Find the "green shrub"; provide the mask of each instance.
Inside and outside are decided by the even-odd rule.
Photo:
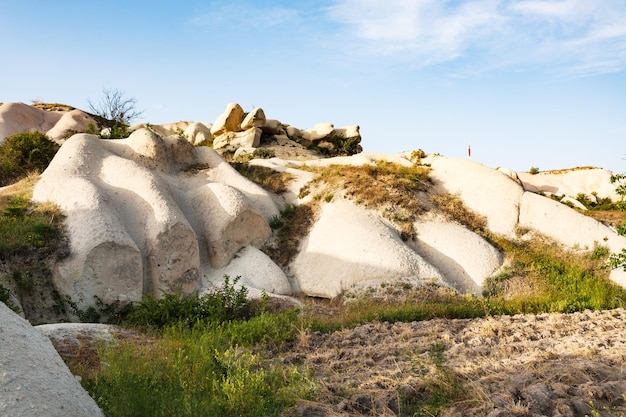
[[[9,136],[5,140],[4,144],[0,146],[0,186],[7,185],[27,176],[30,172],[42,172],[49,164],[60,147],[44,134],[39,132],[26,132]]]
[[[236,277],[232,281],[228,275],[224,275],[224,281],[222,286],[214,291],[200,296],[196,293],[184,296],[179,292],[172,294],[164,293],[160,299],[148,295],[139,303],[134,306],[128,316],[127,321],[130,325],[143,326],[148,326],[159,329],[172,325],[183,323],[190,327],[199,322],[210,322],[217,323],[227,321],[249,319],[256,312],[247,296],[247,288],[243,286],[237,287],[240,277]]]

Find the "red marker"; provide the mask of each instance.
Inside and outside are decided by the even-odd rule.
[[[471,147],[472,146],[468,145],[468,157],[471,157]]]

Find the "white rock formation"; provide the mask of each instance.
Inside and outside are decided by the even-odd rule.
[[[64,139],[69,135],[78,132],[84,132],[89,129],[90,125],[94,128],[96,128],[98,123],[90,116],[81,110],[75,109],[68,112],[63,112],[61,117],[51,129],[46,132],[49,137],[57,141]]]
[[[125,140],[102,140],[92,135],[75,135],[63,145],[35,188],[33,198],[37,201],[53,201],[64,209],[71,247],[71,255],[58,263],[53,278],[60,291],[70,296],[82,309],[93,305],[95,295],[104,302],[140,300],[144,292],[160,296],[162,292],[182,289],[185,294],[200,289],[204,272],[224,267],[240,249],[250,246],[260,246],[271,233],[267,221],[280,212],[270,194],[241,176],[210,148],[195,148],[183,138],[176,136],[163,138],[146,129],[139,129]]]
[[[46,134],[56,141],[63,140],[70,131],[86,131],[90,123],[96,126],[97,124],[87,113],[76,109],[68,112],[60,111],[49,111],[27,105],[23,103],[6,103],[0,106],[0,146],[6,137],[15,134],[30,131],[38,131]]]
[[[491,276],[503,265],[503,254],[483,238],[464,227],[455,223],[439,219],[421,219],[414,225],[417,232],[416,240],[412,245],[418,253],[434,266],[438,268],[447,283],[462,293],[482,294],[483,283],[486,278]]]
[[[439,156],[429,156],[424,159],[424,163],[430,163],[432,168],[431,175],[438,187],[449,193],[458,195],[470,209],[486,217],[489,229],[493,232],[511,237],[515,237],[515,231],[518,221],[520,200],[524,191],[520,185],[508,176],[478,163],[464,159]]]
[[[52,417],[92,417],[105,416],[93,400],[68,369],[48,338],[34,328],[25,320],[15,314],[0,301],[0,416],[21,417],[41,416]]]
[[[331,135],[334,131],[334,125],[330,123],[317,123],[313,128],[302,131],[306,139],[313,141],[318,141]]]
[[[521,201],[519,221],[519,226],[533,229],[567,246],[584,250],[592,250],[596,245],[608,247],[612,253],[621,252],[621,248],[626,248],[626,237],[618,236],[616,232],[592,218],[581,214],[561,203],[531,192],[525,192]],[[626,287],[626,272],[620,269],[611,271],[610,278],[621,285]]]
[[[184,131],[184,135],[189,142],[195,145],[198,145],[205,141],[213,138],[213,135],[211,133],[211,126],[203,123],[195,122],[186,127]]]
[[[590,197],[594,194],[601,198],[611,198],[613,202],[620,201],[620,196],[615,193],[615,186],[609,181],[612,174],[609,170],[597,168],[586,167],[582,168],[567,169],[555,171],[540,172],[534,175],[527,172],[518,172],[518,175],[526,191],[541,192],[562,197],[567,196],[574,198],[580,193],[584,194]]]
[[[362,282],[373,283],[389,282],[399,279],[407,279],[415,283],[434,282],[445,284],[439,271],[406,245],[400,238],[398,232],[383,221],[375,213],[347,201],[339,200],[324,205],[319,219],[314,225],[308,237],[304,240],[301,250],[292,263],[291,270],[301,291],[308,295],[332,298],[353,286]]]

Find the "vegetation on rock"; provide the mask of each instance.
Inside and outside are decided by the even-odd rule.
[[[618,195],[622,196],[622,201],[617,205],[621,211],[626,211],[626,203],[623,199],[626,195],[626,174],[616,174],[611,177],[611,183],[616,184],[616,191]],[[626,271],[626,248],[623,248],[621,252],[616,254],[611,254],[609,261],[612,268],[622,268]],[[621,235],[626,235],[626,221],[622,221],[617,227],[618,233]]]
[[[60,147],[44,134],[39,132],[25,132],[8,136],[0,147],[0,186],[8,185],[15,182],[31,173],[41,173],[49,164]]]

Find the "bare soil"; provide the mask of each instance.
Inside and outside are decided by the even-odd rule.
[[[440,319],[408,323],[370,323],[353,329],[327,334],[318,333],[301,335],[299,345],[283,355],[283,362],[307,367],[319,388],[315,398],[290,410],[286,416],[340,416],[355,415],[388,416],[438,415],[453,416],[621,416],[626,412],[624,396],[626,392],[626,310],[618,310],[564,314],[521,315],[457,320]],[[433,404],[445,402],[449,402],[437,415]]]

